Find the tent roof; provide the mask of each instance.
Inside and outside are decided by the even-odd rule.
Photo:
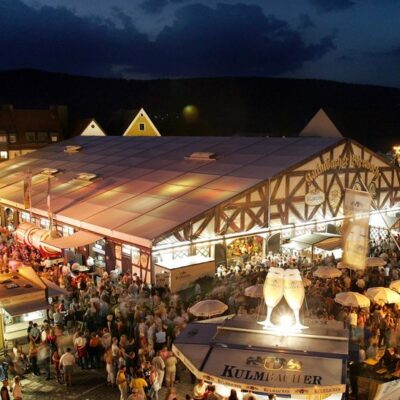
[[[33,211],[43,215],[47,215],[47,176],[39,173],[47,167],[60,170],[52,179],[52,209],[58,221],[113,236],[118,239],[150,247],[153,241],[182,224],[227,200],[268,179],[278,175],[346,139],[336,138],[193,137],[102,137],[78,136],[69,140],[51,145],[14,160],[3,162],[0,174],[0,196],[3,202],[21,207],[23,203],[23,174],[29,169],[33,172],[32,199]],[[210,160],[191,160],[187,158],[194,152],[214,153],[217,158]],[[89,181],[77,179],[75,175],[82,172],[96,174],[96,179]],[[71,154],[64,151],[67,144],[81,146],[81,150]]]

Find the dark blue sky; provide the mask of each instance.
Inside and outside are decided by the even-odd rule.
[[[96,76],[135,78],[221,76],[267,76],[328,79],[349,82],[375,84],[400,87],[400,0],[142,0],[0,0],[0,69],[31,68]]]

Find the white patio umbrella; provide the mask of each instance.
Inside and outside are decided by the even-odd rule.
[[[261,284],[257,284],[246,288],[244,292],[245,296],[253,298],[262,298],[263,296],[263,285]]]
[[[370,300],[365,296],[356,292],[341,292],[336,295],[334,301],[344,306],[351,307],[362,307],[360,308],[369,307],[370,305]]]
[[[400,295],[391,289],[384,287],[372,287],[374,288],[369,288],[366,293],[366,296],[370,299],[375,302],[381,302],[389,304],[396,303],[400,303]]]
[[[390,283],[389,288],[399,293],[400,293],[400,280],[395,280]]]
[[[341,277],[342,273],[339,269],[333,267],[319,266],[315,272],[314,270],[313,276],[317,276],[316,277],[325,279]]]
[[[222,302],[218,300],[204,300],[197,303],[189,308],[189,312],[195,316],[202,317],[210,317],[222,314],[224,312],[228,309],[228,306]]]
[[[386,263],[386,262],[383,258],[379,257],[369,257],[368,259],[367,257],[366,266],[369,267],[380,267],[385,265]]]

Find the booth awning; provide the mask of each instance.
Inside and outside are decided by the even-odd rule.
[[[43,241],[46,245],[48,245],[58,249],[76,248],[91,244],[105,237],[100,235],[85,231],[78,231],[72,235],[64,237],[56,238],[50,238]]]
[[[50,307],[50,305],[43,299],[41,300],[35,300],[33,301],[14,304],[7,304],[2,306],[2,307],[9,315],[13,316],[17,316],[28,313],[36,311],[40,311],[51,308]]]
[[[234,319],[226,321],[223,325],[190,323],[175,340],[172,348],[174,353],[197,378],[243,390],[286,395],[301,393],[307,395],[343,393],[345,390],[344,371],[348,350],[347,332],[342,330],[331,332],[328,336],[324,336],[325,330],[312,329],[310,333],[285,336],[285,346],[279,345],[283,337],[273,332],[267,333],[253,322],[238,321]]]
[[[312,233],[308,234],[302,235],[292,239],[289,243],[282,245],[282,247],[292,249],[298,250],[302,250],[309,247],[317,247],[321,249],[329,251],[342,246],[342,239],[341,235],[332,234],[324,233]]]
[[[60,287],[58,285],[51,281],[43,277],[41,278],[47,287],[48,291],[48,297],[52,297],[64,295],[68,295],[69,293],[67,290]]]

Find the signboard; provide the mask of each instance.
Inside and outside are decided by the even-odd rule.
[[[327,160],[322,163],[317,164],[315,169],[310,171],[306,176],[306,182],[311,183],[320,175],[326,172],[336,171],[348,168],[355,168],[359,169],[361,168],[365,169],[373,174],[373,180],[379,178],[380,174],[379,166],[375,165],[370,160],[364,159],[357,155],[351,155],[350,157],[346,156],[336,158]]]
[[[345,393],[345,385],[341,383],[342,377],[342,360],[314,357],[308,357],[287,353],[265,353],[234,349],[230,350],[224,349],[213,349],[202,371],[198,370],[189,359],[173,344],[173,352],[189,369],[198,379],[206,380],[242,390],[248,390],[271,394],[289,395],[293,394],[302,395],[310,395],[315,394],[324,395],[336,393]]]
[[[156,287],[161,287],[170,286],[170,273],[168,272],[162,272],[160,273],[156,273],[155,276],[156,283]]]
[[[311,191],[305,195],[305,203],[309,206],[317,206],[321,204],[325,201],[325,195],[322,191],[318,190],[313,190],[315,191]]]
[[[344,264],[355,269],[365,269],[368,247],[369,220],[369,216],[371,205],[371,200],[368,192],[357,191],[349,189],[346,189],[344,204],[344,212],[345,218],[343,226],[343,255],[342,260]]]

